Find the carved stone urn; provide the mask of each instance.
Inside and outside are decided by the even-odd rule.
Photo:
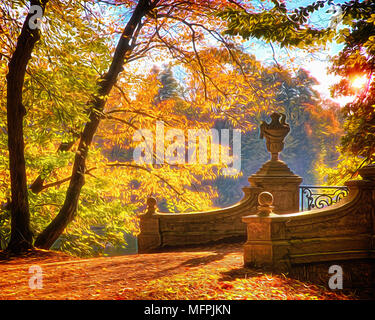
[[[280,214],[284,213],[299,212],[299,186],[303,179],[297,175],[295,175],[283,161],[279,159],[279,153],[284,149],[284,139],[291,130],[289,125],[285,122],[286,116],[280,113],[273,113],[271,116],[271,122],[267,123],[263,121],[260,127],[260,137],[261,139],[265,138],[267,151],[271,153],[271,159],[265,163],[263,165],[256,174],[251,175],[248,179],[252,187],[260,187],[264,191],[272,193],[274,200],[275,213]]]
[[[285,118],[286,118],[284,114],[276,113],[271,114],[271,122],[268,124],[263,121],[260,127],[260,137],[262,140],[263,136],[266,140],[266,145],[267,149],[271,154],[271,160],[278,161],[278,154],[283,150],[284,144],[284,140],[288,133],[289,133],[290,129],[289,125],[285,123]]]

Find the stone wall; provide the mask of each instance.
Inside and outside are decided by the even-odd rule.
[[[276,271],[293,273],[297,270],[302,270],[317,264],[353,262],[358,261],[358,267],[365,261],[367,265],[371,260],[374,267],[375,254],[375,164],[359,170],[363,180],[349,181],[346,184],[349,190],[348,196],[332,206],[322,209],[282,215],[272,214],[268,216],[261,216],[255,211],[250,215],[243,217],[243,221],[247,224],[247,240],[244,246],[244,263],[248,266],[270,267]],[[373,285],[375,279],[366,279]],[[355,270],[345,270],[354,274]]]
[[[257,199],[258,195],[262,190],[258,188],[246,187],[243,190],[245,195],[243,199],[236,205],[222,209],[203,212],[179,213],[161,213],[152,208],[155,204],[155,202],[150,203],[151,207],[146,214],[142,215],[140,219],[140,226],[141,232],[138,238],[138,252],[148,252],[158,250],[165,247],[178,246],[183,246],[213,242],[234,239],[246,241],[246,225],[241,221],[241,217],[254,211],[257,205]]]

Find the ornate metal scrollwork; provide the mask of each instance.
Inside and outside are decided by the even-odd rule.
[[[320,209],[333,204],[339,201],[348,194],[348,188],[345,186],[300,186],[300,211],[305,211],[305,207],[307,210],[316,209]]]

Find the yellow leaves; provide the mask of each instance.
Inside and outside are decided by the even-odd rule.
[[[375,24],[375,14],[371,14],[370,18],[367,19],[368,24],[369,23],[371,23]]]

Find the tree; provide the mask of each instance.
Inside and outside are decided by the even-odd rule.
[[[31,28],[31,21],[33,14],[29,12],[25,20],[14,52],[9,62],[9,70],[7,76],[7,125],[9,157],[12,199],[11,206],[11,214],[12,228],[11,237],[7,249],[15,253],[21,253],[32,247],[32,233],[30,229],[30,218],[27,191],[26,173],[24,153],[23,120],[26,113],[22,98],[22,93],[26,70],[27,65],[34,47],[40,36],[38,28]],[[37,5],[43,12],[48,1],[30,1],[30,6]]]
[[[59,230],[54,229],[58,234],[70,220],[77,205],[78,198],[83,182],[83,178],[85,159],[87,155],[87,147],[90,143],[100,116],[98,111],[103,103],[108,90],[112,87],[117,75],[121,70],[121,66],[126,54],[130,48],[128,37],[135,32],[136,26],[147,10],[153,9],[146,1],[141,1],[134,11],[133,17],[124,30],[123,37],[120,39],[118,49],[115,55],[114,62],[106,75],[100,81],[100,86],[99,95],[92,96],[94,108],[90,114],[89,119],[81,136],[81,156],[77,155],[71,179],[71,187],[68,191],[66,204],[61,211],[62,214],[58,216],[58,218],[54,220],[54,224]],[[18,214],[23,218],[17,219],[12,219],[12,231],[16,233],[19,228],[28,228],[28,208],[24,204],[24,211]],[[22,181],[21,179],[23,190],[22,199],[16,197],[12,194],[12,208],[14,208],[19,201],[20,205],[27,202],[26,181],[26,176],[25,174]],[[38,39],[35,34],[33,38],[31,34],[26,42],[30,49],[27,46],[26,57],[30,55],[34,42]],[[16,242],[22,242],[23,236],[10,243],[7,249],[14,251],[17,245]],[[20,137],[20,128],[22,128],[22,116],[21,119],[21,124],[13,119],[10,120],[11,125],[17,124],[18,134],[18,140]],[[28,16],[24,25],[26,26],[21,33],[21,39],[25,38],[30,17]],[[15,51],[15,55],[23,49],[21,40]],[[23,152],[23,146],[20,146],[16,152],[17,156],[22,156]],[[48,232],[51,232],[51,228],[42,234],[45,240],[48,241]],[[19,61],[22,69],[26,70],[26,63]],[[28,246],[32,245],[30,235],[27,236]],[[17,190],[13,194],[20,192],[21,187],[16,185]],[[31,2],[32,5],[39,5],[41,3]],[[18,91],[22,90],[22,85],[17,87]],[[52,245],[53,241],[46,245],[48,246]],[[36,244],[41,242],[40,237]],[[13,147],[10,142],[10,149]]]
[[[332,72],[342,77],[342,80],[332,88],[332,93],[337,96],[344,95],[355,95],[354,101],[347,104],[343,110],[345,121],[344,127],[346,132],[342,139],[341,144],[340,151],[342,155],[338,170],[330,172],[328,179],[333,182],[341,181],[348,177],[355,178],[358,174],[358,170],[364,165],[375,162],[375,113],[374,109],[375,99],[375,87],[373,74],[375,70],[375,4],[370,1],[353,1],[343,5],[344,15],[343,22],[346,27],[340,30],[338,41],[344,43],[344,47],[337,56],[333,58]],[[363,80],[360,87],[355,87],[355,81],[359,79]]]
[[[84,124],[88,121],[87,110],[87,103],[93,95],[97,93],[96,81],[100,73],[107,68],[110,51],[108,47],[108,37],[103,37],[103,30],[96,20],[84,16],[86,2],[78,1],[59,2],[51,0],[46,7],[47,15],[44,17],[41,30],[42,36],[34,48],[32,58],[27,66],[23,91],[23,103],[28,114],[24,119],[25,158],[32,232],[37,235],[47,226],[63,203],[66,190],[66,184],[70,179],[70,165],[74,159],[76,144],[70,142],[77,139]],[[89,242],[101,250],[100,242],[104,242],[104,237],[93,233],[90,229],[92,225],[108,223],[105,234],[112,241],[117,237],[117,243],[121,241],[119,230],[129,218],[124,219],[121,211],[129,215],[129,208],[120,207],[118,200],[114,200],[109,211],[109,204],[103,201],[102,193],[97,191],[99,186],[104,189],[103,183],[91,179],[83,192],[84,205],[80,207],[80,218],[64,236],[60,248],[66,248],[75,253],[90,252]],[[0,88],[5,88],[6,62],[10,57],[15,48],[15,41],[22,26],[18,22],[22,17],[24,3],[12,2],[0,4],[0,12],[5,15],[0,17],[1,33]],[[0,108],[0,162],[2,179],[0,190],[0,203],[10,197],[8,175],[9,166],[6,140],[7,134],[5,118],[7,112]],[[0,211],[2,247],[8,242],[10,234],[9,211]],[[6,93],[0,89],[1,107],[6,104]],[[91,155],[101,162],[100,153],[97,151]],[[87,173],[90,174],[94,168],[91,161]],[[9,203],[2,208],[9,208]]]
[[[179,87],[178,83],[174,77],[171,65],[170,65],[168,66],[167,66],[161,71],[159,75],[159,79],[161,84],[161,86],[158,92],[158,100],[161,101],[171,99],[175,99],[179,97]]]
[[[162,109],[155,109],[153,101],[148,103],[146,109],[139,109],[149,98],[148,92],[137,91],[139,101],[129,98],[129,92],[135,88],[130,84],[132,62],[151,54],[167,54],[185,67],[190,77],[192,107],[207,118],[212,107],[220,106],[218,116],[232,113],[233,97],[240,92],[233,84],[242,82],[242,88],[250,91],[249,99],[253,101],[252,107],[267,108],[267,95],[256,104],[257,90],[248,85],[250,81],[245,73],[226,67],[226,73],[218,72],[218,66],[227,67],[212,59],[217,50],[208,48],[206,40],[216,41],[233,61],[237,60],[229,41],[219,33],[217,23],[211,14],[224,5],[238,6],[235,2],[209,1],[188,2],[184,1],[129,1],[106,1],[105,6],[120,5],[127,12],[129,19],[123,30],[119,31],[118,22],[108,22],[109,32],[115,37],[119,35],[117,46],[112,53],[111,63],[97,57],[104,51],[98,39],[92,42],[83,40],[93,35],[94,25],[99,27],[99,35],[103,33],[101,18],[94,10],[90,11],[87,1],[77,1],[66,3],[66,8],[73,4],[73,10],[59,10],[58,4],[53,2],[47,9],[55,14],[59,21],[75,23],[73,28],[65,24],[66,31],[61,33],[52,20],[48,22],[52,25],[44,40],[37,49],[42,54],[35,64],[40,68],[37,73],[31,74],[26,87],[31,107],[40,104],[34,95],[39,94],[41,99],[49,108],[32,109],[29,116],[32,120],[25,127],[28,131],[25,136],[30,142],[25,151],[31,155],[36,142],[48,150],[48,156],[32,160],[29,170],[38,166],[38,172],[31,172],[33,194],[29,197],[34,201],[38,196],[46,198],[46,194],[53,195],[53,190],[59,190],[59,200],[62,191],[66,191],[62,206],[55,217],[48,215],[53,221],[36,237],[35,246],[49,249],[76,216],[80,196],[84,189],[85,177],[93,177],[93,171],[116,174],[120,168],[128,169],[122,176],[139,170],[158,179],[163,189],[175,192],[188,203],[185,208],[191,208],[198,196],[190,197],[185,194],[194,195],[194,184],[199,182],[204,170],[200,166],[184,168],[196,171],[196,176],[188,174],[186,169],[181,179],[181,170],[172,166],[146,166],[142,167],[127,163],[109,163],[98,150],[94,150],[90,147],[98,142],[93,138],[98,130],[104,129],[107,121],[128,129],[136,130],[136,122],[146,128],[161,118],[173,124],[173,108],[168,101],[162,102]],[[35,126],[38,114],[43,114],[43,120],[52,124],[60,123],[60,129]],[[211,202],[209,187],[206,196],[199,194],[201,204],[206,206]],[[180,119],[174,122],[187,129],[193,125],[193,121]],[[63,36],[78,30],[78,34],[73,43]],[[144,85],[153,83],[152,79],[141,75],[142,81],[137,81],[136,86],[145,81]],[[82,47],[88,55],[82,56],[83,63],[77,58]],[[155,190],[156,183],[149,180],[152,184],[144,186],[150,191]],[[115,97],[121,97],[122,106],[115,106]],[[56,81],[50,88],[46,74]],[[46,144],[48,135],[53,137],[53,144]],[[54,206],[54,202],[42,204],[48,209]],[[97,163],[90,158],[90,154],[101,160]],[[179,183],[180,191],[169,182]],[[58,44],[67,49],[59,52]],[[69,67],[78,72],[72,76]],[[233,117],[238,119],[242,115],[237,112]],[[66,190],[63,186],[65,182],[70,182]],[[12,41],[8,39],[4,42],[10,46]],[[95,22],[89,22],[88,13]],[[56,41],[58,33],[63,40]],[[67,88],[70,82],[75,90]],[[97,59],[105,62],[98,66]],[[182,191],[184,185],[192,187]],[[80,86],[81,94],[75,94]],[[24,189],[23,198],[28,197]],[[55,75],[67,77],[58,79]],[[84,198],[83,205],[90,198]],[[180,205],[176,198],[173,203]],[[87,164],[97,164],[91,168]],[[130,73],[122,72],[126,68]],[[82,72],[87,67],[89,72]],[[27,209],[22,215],[27,216]],[[81,15],[82,21],[76,18]],[[101,195],[104,199],[109,195]],[[124,140],[129,140],[129,134]],[[157,87],[152,85],[149,89]]]
[[[290,166],[295,173],[303,177],[304,184],[323,184],[323,178],[316,170],[317,162],[329,164],[331,167],[337,163],[332,159],[337,159],[338,154],[333,146],[338,143],[343,133],[342,126],[339,118],[338,111],[339,107],[328,100],[323,100],[313,86],[319,83],[306,70],[300,69],[295,76],[288,75],[286,72],[281,71],[276,75],[279,85],[278,98],[277,103],[282,107],[282,112],[286,114],[287,120],[291,127],[291,133],[286,137],[284,151],[281,155],[282,159]]]
[[[58,214],[43,232],[39,234],[35,241],[35,246],[42,248],[49,249],[61,234],[66,227],[73,219],[76,212],[81,189],[84,183],[84,174],[86,170],[86,159],[88,155],[88,150],[100,122],[101,113],[104,109],[106,98],[117,81],[118,76],[122,69],[125,58],[130,55],[133,47],[131,42],[136,36],[138,30],[141,26],[143,17],[149,12],[155,8],[157,1],[153,2],[139,0],[130,19],[124,29],[115,51],[112,62],[106,74],[100,79],[99,84],[98,95],[92,101],[89,119],[83,130],[81,135],[77,153],[74,160],[72,174],[63,207],[61,209]]]
[[[333,5],[333,1],[317,1],[310,5],[292,10],[288,10],[286,4],[276,0],[272,0],[273,8],[267,13],[260,12],[250,13],[245,10],[228,8],[217,14],[229,22],[226,33],[233,35],[239,35],[247,39],[253,37],[276,42],[282,46],[299,47],[321,45],[334,40],[345,44],[344,48],[333,60],[332,72],[343,77],[342,81],[333,88],[333,92],[337,95],[353,94],[353,87],[350,83],[356,75],[368,78],[366,86],[353,102],[348,104],[344,109],[345,125],[346,134],[342,138],[340,150],[342,154],[337,170],[331,170],[325,167],[320,170],[328,172],[328,181],[332,183],[341,183],[348,178],[352,178],[358,175],[358,169],[365,164],[374,163],[374,123],[373,96],[374,40],[374,12],[375,6],[373,1],[363,1],[355,0],[337,4],[341,11],[340,17],[344,27],[337,30],[335,23],[323,28],[315,28],[307,23],[310,15],[326,5]],[[262,31],[267,27],[267,33]],[[254,24],[255,20],[259,24]]]

